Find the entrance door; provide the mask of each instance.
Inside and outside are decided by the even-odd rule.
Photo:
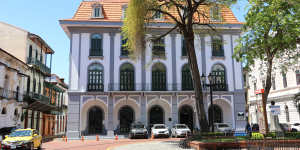
[[[134,119],[134,111],[131,107],[127,106],[125,106],[121,108],[119,112],[120,126],[120,132],[121,134],[125,134],[129,133],[130,129],[130,125],[133,123]]]
[[[149,118],[150,126],[154,124],[164,124],[164,112],[162,108],[160,106],[156,105],[157,106],[153,106],[150,110],[149,114]]]
[[[98,134],[102,133],[103,129],[103,123],[102,125],[103,119],[103,111],[98,107],[93,107],[89,110],[88,117],[89,121],[88,122],[89,124],[88,129],[88,133],[91,134]]]
[[[217,105],[212,105],[214,106],[212,110],[212,107],[209,107],[209,119],[211,119],[212,117],[212,113],[211,113],[213,110],[214,114],[214,119],[213,119],[214,123],[222,123],[223,121],[223,114],[221,108]]]
[[[186,124],[192,131],[194,127],[194,122],[193,113],[194,115],[192,107],[185,105],[186,106],[182,106],[179,111],[179,119],[180,124]]]

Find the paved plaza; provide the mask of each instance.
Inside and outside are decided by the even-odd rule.
[[[146,150],[157,150],[172,150],[180,150],[178,147],[178,143],[180,139],[170,138],[162,138],[160,139],[136,139],[132,140],[128,139],[121,139],[117,140],[109,139],[100,139],[99,141],[93,140],[86,140],[83,142],[80,140],[70,140],[67,142],[63,142],[62,140],[58,139],[55,140],[50,142],[44,143],[42,147],[43,149],[44,150],[128,150],[135,150],[139,149]],[[156,149],[153,148],[155,147]]]

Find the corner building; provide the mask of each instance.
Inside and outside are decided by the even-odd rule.
[[[67,131],[67,137],[77,137],[81,135],[112,134],[114,130],[122,134],[128,132],[130,123],[139,121],[148,126],[157,123],[164,123],[170,127],[176,123],[185,123],[193,129],[200,128],[197,119],[193,87],[186,54],[184,40],[179,33],[173,32],[159,41],[146,43],[146,51],[135,60],[131,60],[128,56],[128,50],[121,45],[126,42],[122,40],[121,29],[127,6],[129,0],[110,0],[94,1],[88,0],[81,3],[73,18],[60,20],[61,26],[70,39],[70,73]],[[240,35],[242,23],[237,20],[230,9],[217,7],[209,10],[213,11],[211,21],[219,29],[218,36],[209,34],[208,29],[202,28],[200,34],[196,34],[195,45],[200,73],[207,75],[212,72],[213,77],[220,76],[219,86],[214,87],[213,100],[215,110],[214,121],[230,123],[235,130],[244,130],[246,123],[244,115],[245,109],[245,93],[243,86],[242,65],[231,58],[236,42]],[[149,26],[151,33],[146,36],[149,37],[153,34],[162,34],[173,26],[168,23],[169,19],[159,14],[154,17],[154,23]],[[206,112],[210,109],[210,97],[209,90],[204,90],[204,101]]]

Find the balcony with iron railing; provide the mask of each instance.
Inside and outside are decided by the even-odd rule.
[[[28,57],[27,60],[27,64],[33,65],[42,72],[46,74],[51,74],[51,70],[47,65],[43,64],[44,63],[34,58],[30,57]]]
[[[19,92],[10,90],[2,88],[0,88],[0,98],[3,99],[14,100],[18,101],[22,101],[21,95],[23,95]]]
[[[118,83],[108,84],[108,91],[194,91],[193,85],[188,84],[184,83],[168,84],[158,85],[154,85],[150,83],[139,83],[128,85],[126,85]],[[228,91],[227,84],[220,83],[220,84],[213,86],[213,91]],[[207,91],[210,89],[206,88],[203,88],[203,91]]]

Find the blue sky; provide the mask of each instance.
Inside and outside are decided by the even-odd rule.
[[[10,0],[1,0],[0,7],[0,21],[8,23],[26,30],[33,33],[40,35],[50,46],[55,52],[54,56],[53,54],[52,72],[66,79],[68,84],[68,66],[68,59],[70,42],[68,38],[60,26],[58,20],[62,19],[71,18],[74,14],[79,5],[82,0],[16,0],[18,1]],[[239,0],[239,2],[232,7],[234,13],[239,20],[240,21],[244,21],[244,16],[246,12],[245,7],[247,4],[247,0]]]

